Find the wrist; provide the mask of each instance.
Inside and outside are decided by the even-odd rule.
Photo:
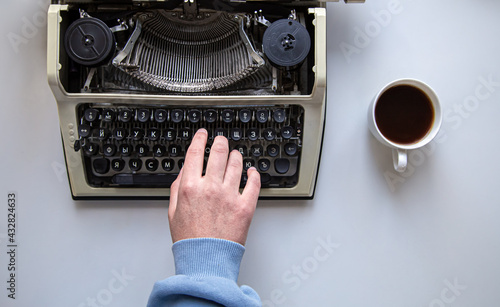
[[[176,273],[178,275],[184,275],[194,277],[201,277],[212,276],[224,278],[232,280],[236,282],[239,274],[239,268],[245,249],[243,245],[232,241],[215,238],[195,238],[191,239],[186,239],[175,242],[172,247],[174,257]]]

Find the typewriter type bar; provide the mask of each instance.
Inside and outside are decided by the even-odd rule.
[[[72,196],[76,199],[149,198],[168,198],[171,185],[182,167],[185,153],[196,130],[203,127],[209,131],[209,141],[206,150],[208,158],[211,143],[217,135],[227,136],[231,148],[242,152],[244,163],[241,186],[246,183],[246,169],[255,166],[261,174],[262,187],[261,198],[313,198],[322,145],[326,101],[326,13],[323,2],[250,1],[246,2],[206,1],[61,1],[50,6],[48,29],[48,80],[57,101],[65,156]]]

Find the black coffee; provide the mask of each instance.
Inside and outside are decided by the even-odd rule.
[[[430,99],[427,95],[418,88],[408,85],[400,85],[391,88],[384,92],[379,98],[375,110],[375,118],[376,124],[381,133],[389,140],[395,143],[409,145],[417,142],[424,138],[432,126],[434,119],[434,109]]]

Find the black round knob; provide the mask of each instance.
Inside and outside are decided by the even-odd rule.
[[[88,17],[76,20],[67,29],[64,40],[65,48],[68,55],[72,60],[79,64],[87,66],[98,66],[109,60],[115,49],[115,39],[111,30],[104,22],[96,18]]]
[[[267,57],[274,65],[284,67],[292,67],[301,63],[307,56],[310,50],[311,44],[310,36],[306,28],[302,24],[297,21],[288,19],[283,19],[273,22],[266,30],[263,37],[263,46],[264,52]]]

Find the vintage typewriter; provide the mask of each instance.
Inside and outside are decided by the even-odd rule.
[[[239,150],[243,156],[242,187],[246,180],[246,169],[255,166],[261,174],[262,187],[261,198],[313,198],[321,153],[326,107],[326,18],[325,3],[316,1],[231,1],[177,0],[149,1],[59,0],[50,5],[48,19],[48,75],[49,83],[57,101],[65,157],[73,199],[132,198],[169,198],[169,188],[183,165],[185,152],[194,133],[202,127],[209,131],[209,143],[206,148],[207,158],[213,138],[219,134],[227,137],[231,148]]]

